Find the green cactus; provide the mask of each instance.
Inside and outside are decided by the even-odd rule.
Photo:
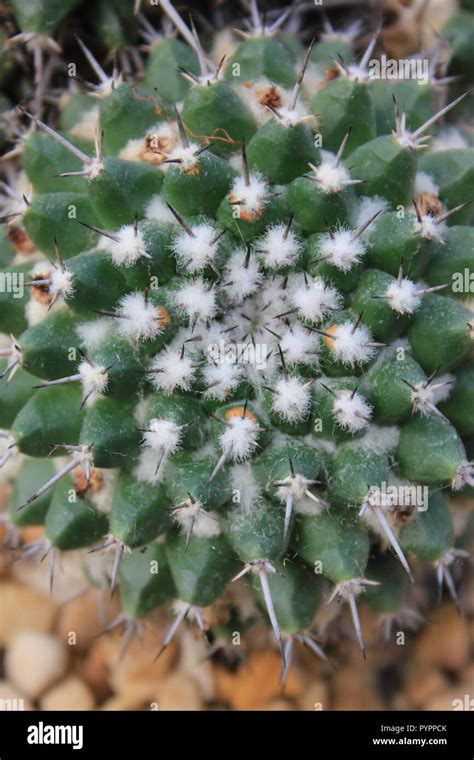
[[[99,80],[90,94],[70,92],[49,119],[22,109],[19,117],[29,129],[8,160],[32,191],[26,197],[6,185],[4,221],[11,232],[26,235],[35,253],[31,259],[0,248],[0,307],[0,466],[22,461],[6,518],[17,531],[26,525],[44,525],[46,552],[100,551],[112,588],[119,588],[126,631],[131,635],[149,612],[172,603],[176,616],[159,652],[167,646],[185,617],[207,635],[204,610],[244,576],[258,606],[266,612],[281,652],[285,678],[296,641],[325,657],[310,628],[324,598],[347,602],[361,649],[366,651],[356,602],[359,598],[390,622],[401,612],[417,558],[434,564],[438,579],[456,597],[450,566],[458,556],[446,494],[474,487],[474,465],[467,456],[474,436],[471,283],[474,252],[469,201],[474,152],[454,120],[464,94],[450,95],[451,79],[429,81],[423,91],[413,82],[372,81],[369,71],[378,36],[360,56],[354,42],[359,26],[338,33],[326,20],[322,37],[306,50],[285,28],[286,16],[267,25],[252,2],[252,30],[227,60],[215,61],[169,2],[159,3],[168,20],[161,35],[145,16],[137,22],[131,2],[101,3],[96,25],[97,38],[114,48],[127,48],[140,26],[150,49],[142,81],[126,80],[116,68],[109,77],[80,40],[80,49]],[[28,5],[13,1],[20,33],[49,38],[75,3],[39,0]],[[470,26],[449,26],[456,74],[472,51]],[[444,146],[441,119],[449,114],[457,147]],[[444,88],[446,106],[434,113],[434,88]],[[335,78],[321,80],[338,59]]]

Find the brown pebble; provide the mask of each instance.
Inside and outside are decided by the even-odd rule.
[[[447,688],[448,682],[447,678],[438,670],[432,669],[425,669],[421,667],[412,667],[407,676],[405,687],[407,696],[413,707],[417,707],[440,694]]]
[[[247,709],[263,709],[268,702],[281,696],[280,674],[281,664],[280,656],[276,651],[268,651],[253,652],[245,663],[239,667],[236,673],[231,673],[218,666],[214,667],[216,690],[217,699],[230,703],[236,710]],[[284,692],[284,697],[294,697],[301,691],[301,678],[295,666],[290,668]]]
[[[87,685],[80,679],[72,674],[44,694],[40,702],[40,710],[66,710],[89,711],[95,709],[95,701],[93,693]]]
[[[333,692],[330,709],[335,710],[362,710],[364,711],[385,709],[378,692],[377,685],[374,679],[374,675],[370,668],[370,664],[366,663],[362,663],[358,668],[352,664],[337,671],[333,678],[332,686]]]
[[[202,702],[198,686],[194,680],[187,675],[183,674],[178,671],[168,676],[158,683],[155,691],[156,695],[155,703],[151,709],[155,709],[168,711],[175,710],[189,710],[194,711],[203,709],[204,706]]]
[[[51,635],[37,631],[20,631],[11,641],[5,654],[5,670],[9,680],[23,693],[31,699],[35,699],[42,695],[48,688],[62,677],[66,669],[68,660],[66,651],[60,640]]]
[[[69,645],[73,644],[75,649],[80,652],[85,651],[99,634],[103,632],[107,621],[111,620],[119,613],[119,606],[118,599],[110,600],[110,594],[102,595],[93,590],[63,605],[59,613],[57,628],[58,634],[65,644]]]
[[[116,634],[103,637],[105,654],[105,661],[110,673],[110,683],[113,689],[120,693],[126,693],[130,683],[142,680],[161,679],[167,674],[175,662],[177,653],[177,645],[173,641],[166,649],[158,660],[154,660],[162,640],[162,630],[156,627],[149,626],[144,630],[143,643],[136,636],[131,642],[124,657],[120,660],[123,639],[120,635]]]
[[[462,669],[468,663],[470,646],[468,625],[459,615],[455,607],[450,603],[445,603],[430,615],[427,625],[417,639],[414,647],[413,658],[415,666],[429,669],[433,667],[438,668],[444,668],[454,671]]]
[[[24,630],[44,632],[50,632],[53,627],[57,609],[53,601],[45,595],[32,590],[17,583],[8,581],[0,583],[0,647],[6,646],[18,632]]]

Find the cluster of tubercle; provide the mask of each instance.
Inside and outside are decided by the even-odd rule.
[[[10,231],[23,230],[36,250],[26,268],[19,253],[8,272],[19,266],[26,286],[21,300],[10,297],[0,322],[2,373],[0,392],[0,473],[16,482],[6,518],[13,532],[28,523],[45,525],[45,539],[21,550],[50,556],[85,549],[94,573],[120,589],[123,610],[119,621],[130,635],[144,616],[173,600],[176,617],[160,653],[187,617],[209,638],[204,610],[224,595],[231,609],[242,586],[266,611],[281,653],[286,678],[295,640],[326,657],[314,635],[314,619],[324,599],[348,602],[359,647],[365,651],[357,604],[358,597],[390,621],[401,620],[413,578],[412,559],[428,560],[457,603],[452,564],[469,555],[456,535],[445,494],[474,488],[474,465],[469,460],[474,434],[472,347],[474,323],[468,300],[452,288],[458,269],[474,259],[474,237],[467,191],[472,150],[468,135],[458,126],[455,149],[431,150],[428,130],[437,130],[438,145],[446,128],[440,124],[468,102],[468,92],[449,97],[452,78],[439,75],[439,45],[431,53],[430,114],[417,95],[417,82],[373,82],[367,71],[379,39],[376,33],[358,61],[352,51],[360,24],[339,33],[326,20],[323,35],[306,49],[286,31],[288,13],[267,23],[251,2],[252,20],[240,46],[217,62],[168,1],[160,6],[179,37],[156,34],[145,15],[140,20],[151,51],[144,85],[132,85],[115,70],[110,78],[81,40],[77,42],[100,84],[67,96],[57,129],[24,107],[17,116],[29,128],[6,158],[19,168],[15,182],[4,186],[4,219]],[[258,606],[243,605],[239,626],[249,626]],[[152,64],[155,51],[161,68],[169,58],[167,78]],[[229,637],[234,618],[217,633]]]

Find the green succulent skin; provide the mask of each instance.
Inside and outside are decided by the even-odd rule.
[[[471,100],[458,104],[459,83],[449,84],[447,117],[456,139],[443,146],[445,125],[429,124],[436,147],[421,145],[426,122],[435,116],[437,83],[372,81],[349,34],[327,32],[308,51],[285,29],[249,34],[219,66],[210,63],[212,44],[203,49],[183,20],[176,35],[151,36],[143,78],[102,75],[92,95],[77,91],[61,100],[57,110],[58,133],[38,120],[22,142],[18,164],[32,190],[8,224],[26,234],[36,252],[29,261],[14,250],[14,234],[0,240],[0,464],[13,486],[5,518],[15,532],[32,525],[43,526],[46,551],[90,553],[109,546],[115,550],[113,571],[104,559],[104,575],[119,589],[124,623],[133,631],[156,609],[171,606],[180,624],[186,618],[204,631],[205,609],[243,583],[271,625],[284,659],[294,640],[307,643],[316,615],[331,594],[349,605],[360,647],[364,649],[356,600],[390,621],[404,609],[416,561],[432,563],[452,593],[449,565],[458,547],[447,495],[472,493],[474,422],[472,274],[474,256],[473,211],[468,202],[474,169],[473,149],[462,122]],[[42,40],[52,36],[77,3],[37,0],[29,6],[12,2],[20,30]],[[101,2],[94,31],[102,43],[125,50],[139,34],[131,2],[112,8]],[[453,47],[452,72],[463,70],[470,55],[471,2],[445,31]],[[381,493],[391,485],[421,489],[430,496],[423,508],[382,501]],[[13,277],[25,285],[21,294],[12,292]],[[323,78],[337,59],[339,76]],[[238,353],[232,362],[223,357],[223,347]]]

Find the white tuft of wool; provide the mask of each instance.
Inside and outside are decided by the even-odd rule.
[[[246,461],[257,448],[258,442],[256,439],[261,429],[257,421],[253,416],[247,415],[245,417],[234,415],[228,421],[228,426],[220,436],[220,445],[226,457],[238,462]]]
[[[185,533],[189,533],[191,530],[193,536],[200,538],[209,538],[221,534],[219,519],[215,512],[209,512],[205,511],[200,501],[196,500],[193,502],[189,499],[183,507],[172,512],[172,518]]]
[[[285,357],[285,361],[289,364],[310,364],[314,365],[317,361],[316,356],[319,343],[319,339],[317,335],[298,324],[294,324],[283,333],[280,342],[281,349]]]
[[[200,149],[199,145],[195,143],[191,143],[187,146],[183,146],[179,144],[175,145],[167,158],[170,160],[179,162],[177,165],[182,172],[189,172],[193,170],[199,162],[198,154]],[[164,164],[165,167],[171,164]]]
[[[228,284],[225,290],[225,294],[229,303],[234,304],[242,303],[244,299],[256,292],[262,283],[263,279],[263,275],[259,270],[257,261],[255,256],[249,256],[247,265],[243,266],[246,259],[246,252],[240,248],[233,252],[226,264],[224,270],[223,281]]]
[[[153,195],[145,207],[145,217],[150,220],[165,223],[170,223],[174,225],[178,224],[176,219],[160,195]]]
[[[88,498],[100,511],[108,514],[111,510],[117,481],[120,471],[117,469],[102,469],[98,470],[95,468],[100,474],[101,478],[101,486],[99,490],[95,491],[91,489],[88,493]]]
[[[80,375],[85,397],[90,396],[90,401],[93,397],[89,395],[100,394],[106,390],[108,383],[108,374],[105,370],[105,368],[97,365],[91,364],[85,360],[82,360],[78,367],[78,374]]]
[[[150,370],[156,370],[156,372],[150,373],[149,378],[152,385],[158,390],[163,391],[170,395],[178,388],[185,391],[190,390],[195,373],[192,360],[186,356],[183,356],[181,351],[166,349],[155,357],[150,366]]]
[[[77,122],[72,128],[69,133],[72,136],[93,142],[97,133],[100,131],[99,112],[99,106],[95,105],[81,113],[79,120]]]
[[[374,215],[388,207],[387,201],[383,198],[379,196],[368,197],[368,195],[360,198],[359,202],[354,210],[356,212],[351,215],[351,220],[355,229],[363,227]],[[362,240],[368,241],[376,226],[376,221],[375,223],[368,226],[361,235]]]
[[[202,374],[206,389],[203,394],[204,398],[210,398],[224,401],[238,386],[243,376],[243,366],[225,361],[217,365],[211,364],[205,366]]]
[[[143,235],[139,229],[135,229],[135,225],[124,225],[117,231],[113,233],[116,240],[108,239],[105,247],[112,259],[115,265],[119,266],[130,267],[143,257],[150,258],[147,252]]]
[[[361,259],[366,251],[366,246],[360,236],[356,238],[352,230],[342,228],[334,231],[333,235],[326,234],[321,238],[320,247],[321,258],[343,272],[348,272],[354,266],[360,263]]]
[[[340,427],[344,430],[351,432],[358,432],[368,427],[370,423],[370,419],[373,411],[372,407],[359,393],[348,390],[337,391],[336,397],[333,403],[333,413]]]
[[[362,324],[357,327],[351,322],[346,322],[342,324],[337,325],[334,332],[331,336],[332,342],[332,347],[336,360],[349,365],[352,367],[356,364],[363,363],[373,356],[374,352],[374,348],[369,345],[373,340],[370,331],[366,326]]]
[[[64,271],[58,267],[51,272],[51,281],[49,287],[49,292],[53,297],[58,295],[65,299],[71,296],[74,292],[75,288],[72,273],[65,269]]]
[[[421,298],[417,293],[417,285],[408,278],[404,278],[400,281],[392,282],[387,289],[385,295],[391,309],[402,315],[414,313],[421,303]]]
[[[419,171],[416,173],[415,180],[414,192],[415,198],[423,193],[431,194],[437,196],[439,195],[439,187],[432,176],[426,172],[422,171]]]
[[[330,194],[342,191],[351,181],[350,172],[342,164],[336,165],[336,155],[327,151],[322,150],[321,153],[322,160],[318,167],[310,165],[319,187],[325,194]]]
[[[342,297],[336,289],[328,285],[327,286],[321,278],[317,277],[309,280],[308,285],[304,284],[297,287],[292,287],[290,291],[290,302],[297,311],[300,317],[314,323],[319,323],[328,312],[342,308]]]
[[[214,241],[219,231],[211,224],[207,223],[201,223],[192,228],[193,236],[184,230],[174,239],[171,248],[179,264],[187,269],[188,272],[194,273],[202,270],[208,265],[213,263],[218,253],[218,241]]]
[[[389,453],[395,450],[398,445],[400,437],[400,429],[395,426],[380,426],[372,424],[365,435],[359,441],[360,446],[373,450],[381,452]]]
[[[144,448],[140,453],[138,462],[133,471],[134,477],[140,482],[147,482],[151,484],[156,484],[161,482],[163,478],[164,467],[159,466],[161,457],[157,458],[156,452],[149,448]],[[162,464],[166,464],[166,457],[164,454]]]
[[[30,298],[25,307],[25,316],[29,326],[33,326],[45,319],[48,314],[64,306],[63,301],[59,300],[50,308],[51,305],[47,303],[41,303],[34,298]]]
[[[120,151],[118,155],[119,159],[137,162],[141,161],[144,148],[144,142],[142,137],[137,139],[129,139],[125,145]]]
[[[229,468],[229,474],[233,492],[238,498],[238,503],[244,511],[250,511],[254,503],[260,499],[262,489],[255,479],[253,467],[248,461],[240,464],[235,464]]]
[[[182,286],[174,295],[174,302],[177,307],[184,310],[191,324],[199,322],[206,322],[214,317],[217,309],[215,290],[201,278],[197,278]]]
[[[261,260],[264,267],[273,270],[291,266],[299,259],[303,246],[301,242],[291,229],[287,232],[287,226],[283,224],[277,224],[268,228],[264,236],[257,240],[256,247],[261,256]]]
[[[449,127],[439,131],[437,135],[432,138],[430,148],[430,152],[433,153],[449,150],[462,149],[466,149],[470,147],[467,138],[455,127]]]
[[[309,387],[294,377],[280,379],[273,388],[275,392],[272,396],[272,410],[280,415],[286,420],[290,422],[295,422],[300,421],[306,418],[309,412],[311,404],[311,393]]]
[[[183,427],[170,420],[153,418],[147,425],[147,432],[143,434],[144,441],[144,445],[156,452],[164,453],[166,457],[175,453],[180,449],[183,432]]]
[[[436,380],[433,384],[433,403],[437,404],[448,400],[456,384],[456,376],[450,373],[445,373],[436,377]]]
[[[237,91],[239,95],[248,107],[260,127],[275,116],[265,103],[269,101],[280,104],[276,108],[287,108],[290,104],[292,99],[291,92],[282,88],[280,85],[276,85],[264,76],[251,83],[241,84],[237,85]]]
[[[427,214],[422,216],[421,222],[416,221],[415,226],[415,232],[425,239],[432,240],[436,242],[443,243],[443,234],[447,228],[445,222],[437,223],[436,218],[430,214]]]
[[[118,310],[120,316],[117,320],[117,328],[120,334],[125,338],[131,341],[148,340],[152,340],[162,333],[164,329],[162,322],[162,318],[158,309],[151,301],[147,301],[142,293],[138,292],[134,292],[126,295],[119,301]]]
[[[258,173],[250,173],[249,184],[247,185],[243,176],[237,177],[234,181],[230,191],[231,200],[239,201],[239,207],[241,215],[247,215],[253,218],[259,217],[264,209],[269,190],[268,184],[262,175]]]
[[[114,328],[113,323],[108,318],[103,318],[93,321],[76,325],[76,330],[81,342],[88,352],[89,352],[98,348],[108,339],[113,332]]]

